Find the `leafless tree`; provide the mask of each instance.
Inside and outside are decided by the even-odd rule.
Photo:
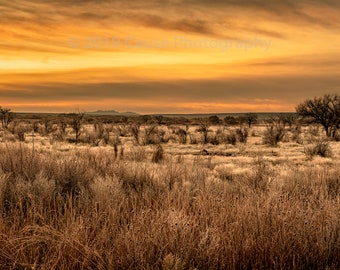
[[[313,99],[308,99],[303,102],[296,107],[296,112],[310,123],[314,123],[322,125],[328,137],[335,137],[337,129],[340,129],[340,96],[336,94],[327,94],[322,97],[316,97]]]
[[[64,134],[66,133],[67,126],[67,122],[66,118],[62,117],[61,118],[59,122],[59,125],[61,133]]]
[[[131,132],[133,136],[136,141],[137,144],[139,144],[140,129],[141,125],[137,122],[135,123],[133,123],[130,128]]]
[[[11,109],[7,108],[4,108],[0,107],[1,120],[2,126],[3,128],[7,128],[9,123],[12,121],[12,116]]]
[[[251,128],[251,125],[256,123],[258,118],[258,115],[255,113],[247,113],[245,117],[245,121],[247,122],[249,128]]]
[[[84,113],[75,113],[70,115],[71,121],[71,126],[73,129],[75,133],[75,144],[77,144],[79,139],[79,137],[81,133],[82,122],[84,117]]]
[[[207,120],[203,119],[202,119],[199,124],[199,128],[196,130],[201,133],[202,133],[203,137],[203,144],[206,144],[207,143],[209,128],[210,126]]]

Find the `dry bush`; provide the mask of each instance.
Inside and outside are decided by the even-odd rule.
[[[339,142],[340,140],[340,131],[338,130],[337,130],[334,135],[334,141]]]
[[[238,141],[241,143],[246,143],[248,138],[249,131],[248,128],[244,127],[241,126],[240,128],[236,129],[236,133]]]
[[[115,160],[116,159],[118,158],[118,146],[122,144],[122,143],[119,137],[117,136],[112,137],[114,138],[110,138],[109,143],[109,144],[113,146]],[[122,158],[124,154],[122,150],[121,151],[121,156]],[[121,149],[123,149],[122,147]]]
[[[263,155],[259,153],[257,157],[255,158],[250,172],[245,174],[240,180],[241,180],[241,184],[246,186],[250,188],[252,191],[259,192],[265,192],[269,190],[269,187],[274,177],[274,173],[272,169],[269,167],[268,163],[264,160]]]
[[[164,150],[163,148],[159,143],[154,150],[152,156],[152,162],[157,163],[158,163],[164,159]]]
[[[123,137],[127,137],[129,133],[128,130],[127,126],[124,124],[120,125],[118,125],[114,127],[114,130],[117,135]]]
[[[202,134],[202,144],[206,144],[207,142],[208,137],[208,133],[211,131],[210,128],[210,124],[207,120],[206,122],[204,119],[200,121],[199,126],[196,131]]]
[[[220,143],[220,142],[217,136],[215,135],[217,134],[212,134],[208,135],[208,136],[206,140],[206,144],[207,143],[214,145],[219,145]]]
[[[305,153],[307,157],[311,158],[318,155],[318,156],[325,157],[332,157],[332,149],[331,149],[329,140],[322,139],[313,140],[315,141],[308,145],[306,145],[304,147],[304,153]]]
[[[226,142],[226,137],[224,133],[223,129],[219,128],[215,131],[213,131],[213,130],[209,132],[206,139],[206,143],[209,143],[213,145],[218,145],[222,144]]]
[[[236,145],[237,141],[236,133],[233,131],[231,131],[227,134],[226,139],[227,144]]]
[[[14,133],[17,137],[20,142],[24,142],[25,140],[25,133],[29,131],[29,129],[26,125],[22,124],[18,124],[20,125],[15,126],[14,131]]]
[[[56,130],[58,131],[52,133],[50,137],[50,143],[53,144],[55,142],[62,142],[64,141],[64,137],[65,133],[64,133],[59,130]]]
[[[39,131],[39,121],[33,121],[31,124],[33,132],[38,133]]]
[[[302,138],[302,134],[301,125],[295,125],[290,128],[291,130],[292,135],[291,138],[292,141],[297,143],[302,144],[303,142]]]
[[[63,160],[58,160],[49,164],[49,173],[51,177],[55,182],[56,192],[64,197],[69,195],[73,197],[77,197],[81,195],[90,194],[90,185],[93,180],[95,176],[95,172],[90,164],[88,159],[81,158],[76,156],[68,158],[64,158]]]
[[[226,135],[224,131],[224,129],[220,128],[219,127],[216,131],[216,137],[219,143],[219,144],[223,144],[226,143]]]
[[[194,145],[199,143],[199,141],[196,135],[197,134],[194,134],[190,133],[189,136],[190,140],[190,144],[194,144]]]
[[[162,140],[165,140],[164,135],[165,137],[165,132],[154,125],[150,126],[148,126],[144,127],[144,131],[142,141],[143,141],[143,145],[155,144],[159,144]]]
[[[135,140],[135,141],[138,145],[140,142],[140,131],[141,125],[138,123],[132,123],[130,127],[130,131],[132,135]]]
[[[272,146],[277,146],[278,143],[284,139],[285,135],[285,130],[284,126],[279,123],[277,124],[271,124],[267,125],[265,132],[263,136],[263,143]]]
[[[173,133],[177,135],[179,143],[182,144],[186,144],[187,140],[188,132],[189,131],[181,128],[177,128],[173,130]]]
[[[82,137],[81,135],[79,138],[79,142],[86,143],[84,144],[89,144],[93,146],[99,146],[103,138],[103,133],[102,133],[99,131],[85,131]]]

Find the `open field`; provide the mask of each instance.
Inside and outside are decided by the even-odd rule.
[[[318,126],[284,125],[279,120],[270,124],[264,122],[248,127],[237,125],[216,125],[193,121],[180,125],[148,122],[140,124],[133,121],[106,124],[99,121],[81,122],[78,137],[69,119],[48,122],[22,119],[0,133],[0,260],[1,269],[340,269],[340,142],[326,140],[323,130]]]

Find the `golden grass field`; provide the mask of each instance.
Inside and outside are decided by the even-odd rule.
[[[61,137],[57,126],[50,132],[32,131],[24,121],[24,139],[19,143],[17,129],[1,131],[0,156],[0,269],[340,269],[340,142],[327,142],[323,140],[323,131],[317,127],[302,127],[299,134],[295,134],[294,127],[285,127],[283,139],[274,147],[263,142],[267,127],[262,123],[249,128],[247,143],[229,142],[224,139],[239,127],[209,126],[208,138],[215,137],[215,143],[202,144],[202,135],[197,126],[180,127],[187,130],[187,138],[181,143],[177,130],[180,126],[158,126],[149,135],[152,140],[144,140],[150,126],[140,125],[140,139],[137,143],[130,130],[131,125],[101,125],[108,133],[107,144],[97,138],[99,126],[83,125],[78,145],[67,139],[74,138],[74,132],[69,126]],[[309,150],[319,143],[327,148],[325,158]]]

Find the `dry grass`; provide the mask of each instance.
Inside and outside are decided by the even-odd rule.
[[[132,136],[119,138],[125,149],[123,155],[117,155],[113,146],[76,146],[61,142],[50,144],[43,138],[36,138],[34,150],[31,143],[6,142],[0,143],[0,261],[1,269],[340,269],[340,193],[339,144],[332,141],[333,156],[328,158],[316,157],[312,160],[305,158],[303,145],[288,142],[274,147],[259,145],[262,137],[250,137],[240,152],[240,145],[223,144],[215,145],[203,145],[209,155],[201,156],[202,144],[185,144],[184,139],[161,145],[145,145],[136,147],[137,141]],[[255,134],[261,134],[264,128],[258,127]],[[188,130],[188,134],[195,136],[194,129]]]

